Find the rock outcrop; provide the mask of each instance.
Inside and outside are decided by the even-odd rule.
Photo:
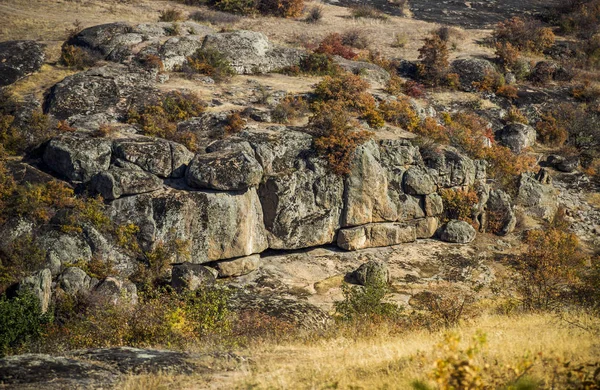
[[[455,220],[451,220],[440,228],[439,236],[442,241],[453,243],[465,244],[469,243],[475,239],[476,233],[475,229],[468,223],[463,221]]]
[[[39,70],[42,66],[45,60],[44,46],[35,41],[23,40],[18,41],[10,41],[0,42],[0,87],[6,86],[12,84],[21,79]]]
[[[519,154],[535,144],[537,135],[536,130],[532,127],[528,125],[519,123],[511,123],[499,131],[496,135],[497,139],[514,153]]]
[[[451,67],[451,73],[455,73],[459,75],[460,84],[462,89],[466,91],[476,91],[477,87],[473,84],[483,81],[486,76],[496,73],[496,70],[493,64],[488,60],[477,58],[468,58],[464,59],[458,59],[452,62]]]

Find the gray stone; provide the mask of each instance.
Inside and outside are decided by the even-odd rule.
[[[210,153],[196,155],[188,167],[186,174],[186,182],[190,187],[202,189],[205,188],[225,191],[232,190],[244,190],[248,188],[257,186],[261,181],[263,174],[263,169],[253,156],[254,152],[250,153],[244,150],[223,150]]]
[[[252,272],[258,269],[260,264],[260,255],[256,254],[257,255],[248,256],[235,259],[220,261],[215,263],[214,266],[218,271],[218,276],[221,278],[242,276]]]
[[[116,166],[112,166],[107,171],[96,174],[91,181],[91,187],[106,200],[113,200],[125,195],[131,195],[144,193],[154,191],[161,188],[164,183],[158,177],[139,168],[138,169],[122,168]]]
[[[426,195],[434,193],[437,188],[436,183],[426,169],[418,166],[412,166],[405,172],[403,183],[405,192],[412,195]]]
[[[415,227],[416,238],[420,239],[424,239],[433,237],[438,229],[439,223],[438,218],[434,217],[427,217],[425,218],[417,219],[413,222]]]
[[[203,43],[202,49],[215,49],[224,55],[230,62],[235,71],[240,74],[265,73],[271,72],[289,66],[298,65],[304,53],[300,50],[276,46],[269,42],[266,36],[262,33],[249,31],[240,30],[235,32],[212,34],[206,36]]]
[[[545,170],[541,169],[537,177],[531,174],[525,173],[521,175],[520,180],[518,194],[516,201],[517,204],[524,208],[526,213],[534,217],[549,221],[553,219],[558,209],[558,199],[557,192],[551,184],[544,184],[544,174]]]
[[[490,219],[500,224],[498,234],[502,236],[506,235],[514,231],[517,221],[517,219],[512,207],[510,195],[499,189],[490,191],[489,198],[487,201],[486,206],[488,214],[488,222]]]
[[[12,84],[17,81],[39,70],[43,64],[45,59],[44,46],[34,41],[21,40],[19,41],[10,41],[0,42],[0,87]]]
[[[109,169],[112,151],[112,141],[102,138],[92,138],[79,134],[67,134],[52,139],[47,146],[44,152],[43,159],[46,164],[55,172],[71,181],[78,182],[88,182],[95,174]]]
[[[390,279],[389,271],[386,263],[382,261],[378,260],[373,260],[362,264],[359,268],[354,271],[354,276],[358,283],[364,286],[369,284],[382,285],[386,285],[389,283]]]
[[[339,56],[334,56],[335,63],[348,72],[358,74],[372,84],[372,86],[378,86],[385,87],[391,76],[386,70],[377,65],[362,61],[352,61]]]
[[[89,262],[92,257],[92,252],[90,247],[81,237],[67,234],[56,231],[48,231],[40,234],[36,241],[37,245],[45,250],[46,254],[47,264],[53,275],[57,275],[61,272],[62,268],[68,265],[79,262]]]
[[[497,139],[504,145],[511,149],[514,153],[518,154],[535,144],[537,133],[533,127],[520,123],[511,123],[505,127],[496,134]]]
[[[115,277],[108,277],[103,280],[94,288],[93,293],[113,304],[137,304],[138,300],[137,289],[134,283],[124,279]]]
[[[114,156],[136,165],[144,170],[162,178],[175,177],[182,177],[186,167],[193,157],[193,154],[182,145],[159,138],[145,137],[134,137],[136,138],[120,139],[114,141]]]
[[[51,296],[52,275],[49,269],[43,269],[28,277],[27,277],[20,282],[18,286],[19,290],[26,290],[32,292],[39,300],[42,312],[45,313],[48,309]]]
[[[106,57],[110,55],[112,51],[116,49],[124,43],[122,39],[115,39],[120,35],[131,33],[133,28],[127,23],[120,22],[118,23],[114,23],[98,25],[87,28],[83,30],[69,40],[68,44],[81,47],[91,51],[95,51],[104,57]]]
[[[351,228],[342,229],[338,232],[337,245],[341,248],[347,250],[355,250],[367,248],[388,246],[415,241],[417,237],[415,227],[400,223],[373,223]]]
[[[425,208],[425,214],[428,216],[436,216],[442,214],[443,210],[443,201],[440,195],[436,193],[431,193],[433,194],[426,195],[424,199]]]
[[[496,73],[496,70],[494,66],[491,62],[484,59],[476,58],[467,58],[465,59],[458,59],[452,62],[450,72],[458,74],[462,89],[466,91],[476,91],[477,89],[472,83],[483,81],[486,75]]]
[[[193,55],[196,51],[202,47],[202,42],[199,37],[174,37],[169,39],[160,47],[159,52],[160,57],[164,65],[165,70],[171,71],[179,68],[185,64],[189,56]]]
[[[212,272],[202,265],[185,262],[185,263],[173,265],[171,276],[171,285],[177,292],[189,291],[193,291],[206,286],[214,285],[215,279]]]
[[[75,295],[88,293],[98,282],[97,280],[92,278],[84,271],[78,267],[67,267],[61,274],[58,279],[58,284],[61,288],[64,291],[68,294]]]
[[[443,241],[453,243],[467,244],[474,240],[476,236],[476,232],[474,228],[469,223],[462,221],[456,220],[452,220],[447,223],[440,228],[439,238]]]
[[[470,186],[474,184],[478,171],[477,167],[481,167],[481,164],[477,164],[471,159],[463,155],[456,149],[452,147],[444,147],[432,152],[423,153],[423,158],[426,165],[430,169],[429,172],[435,179],[439,187],[448,188],[462,186]]]

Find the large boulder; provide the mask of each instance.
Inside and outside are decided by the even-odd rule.
[[[385,87],[389,81],[391,76],[387,71],[379,66],[372,63],[361,61],[352,61],[339,56],[335,56],[334,60],[340,67],[348,72],[355,74],[359,74],[373,85]]]
[[[71,235],[54,230],[50,230],[39,233],[39,237],[36,238],[36,245],[44,249],[46,256],[46,263],[52,274],[57,276],[62,270],[66,266],[81,262],[86,263],[90,261],[92,257],[92,251],[90,246],[81,236]]]
[[[235,259],[219,261],[214,264],[215,267],[218,271],[218,276],[222,278],[240,276],[248,274],[258,269],[260,264],[260,255],[256,254],[257,255],[248,256]]]
[[[380,260],[372,260],[362,264],[353,273],[356,280],[359,284],[364,286],[370,284],[381,285],[385,285],[390,282],[390,277],[388,268],[386,263]]]
[[[181,67],[186,63],[188,57],[194,54],[199,49],[202,47],[202,42],[199,38],[195,36],[193,37],[174,37],[167,40],[159,49],[159,55],[162,61],[165,70],[171,71]]]
[[[498,225],[493,227],[496,233],[503,236],[508,234],[514,231],[517,221],[517,219],[513,209],[510,196],[502,190],[497,189],[490,192],[486,205],[488,216],[488,223],[491,222]]]
[[[173,265],[171,276],[171,285],[177,292],[189,291],[193,291],[206,286],[210,286],[214,284],[215,278],[212,272],[206,267],[202,265],[187,262]]]
[[[475,229],[469,223],[462,221],[456,220],[452,220],[441,227],[439,234],[439,238],[443,241],[452,243],[456,243],[465,244],[469,243],[475,239],[476,233]]]
[[[438,150],[429,151],[422,153],[426,166],[430,169],[430,173],[437,183],[438,187],[448,188],[460,186],[472,186],[478,178],[478,173],[481,168],[477,168],[482,164],[478,164],[471,159],[463,155],[456,149],[452,147],[444,147]]]
[[[226,191],[244,190],[248,188],[257,186],[261,181],[263,174],[263,170],[261,166],[254,157],[254,153],[241,149],[226,149],[204,154],[200,154],[196,155],[190,164],[186,172],[186,182],[190,187],[202,189],[212,189]]]
[[[154,191],[161,188],[164,183],[158,177],[135,166],[135,168],[124,168],[112,165],[107,171],[98,173],[92,178],[91,183],[92,188],[102,196],[105,200],[113,200],[122,196],[138,194]]]
[[[458,74],[462,89],[466,91],[475,91],[478,89],[472,84],[483,81],[486,76],[497,72],[493,64],[488,60],[477,58],[467,58],[465,59],[458,59],[452,62],[450,72]]]
[[[98,284],[96,286],[93,291],[94,295],[106,300],[111,303],[116,305],[119,304],[130,304],[135,305],[138,301],[137,289],[135,284],[128,280],[115,277],[107,277]]]
[[[113,149],[115,157],[136,165],[146,171],[161,178],[176,177],[183,177],[187,166],[193,157],[193,154],[182,145],[174,142],[158,138],[139,137],[115,140]]]
[[[123,45],[123,39],[118,37],[132,32],[132,25],[122,22],[92,26],[83,30],[68,40],[68,44],[81,47],[88,50],[97,52],[104,57],[106,57],[110,55],[112,51]],[[138,43],[142,41],[142,34],[135,34],[140,38]]]
[[[537,175],[526,173],[522,174],[520,178],[519,187],[516,203],[523,208],[528,215],[548,221],[553,219],[558,209],[558,197],[556,189],[550,183],[544,183],[545,173],[543,167]]]
[[[348,250],[355,250],[374,247],[379,247],[395,245],[409,242],[413,242],[417,239],[415,226],[408,225],[400,223],[374,223],[351,228],[341,229],[338,233],[337,244],[340,248]]]
[[[170,190],[160,190],[152,193],[136,195],[115,200],[111,205],[109,212],[117,223],[134,223],[140,227],[139,237],[144,248],[150,250],[159,242],[167,243],[177,239],[189,242],[189,254],[178,255],[174,253],[173,257],[184,257],[173,259],[179,262],[205,263],[210,261],[240,257],[262,252],[268,247],[267,235],[264,226],[262,209],[255,188],[242,192],[215,192]]]
[[[75,295],[87,294],[94,287],[98,284],[98,280],[92,278],[84,271],[78,267],[67,267],[61,274],[58,279],[58,284],[62,290],[68,294]]]
[[[514,153],[518,154],[535,144],[537,133],[533,127],[520,123],[511,123],[496,133],[496,137],[501,143],[509,148]]]
[[[34,41],[20,40],[22,41],[10,41],[0,42],[0,87],[12,84],[17,81],[39,70],[43,64],[45,59],[44,46]]]
[[[18,289],[22,291],[29,291],[35,295],[38,299],[43,313],[47,312],[50,302],[51,294],[52,276],[49,269],[44,269],[24,279],[19,284]]]
[[[211,49],[216,50],[223,54],[230,62],[234,70],[240,74],[265,73],[271,72],[289,66],[298,65],[305,52],[295,49],[282,47],[273,45],[263,33],[241,30],[236,32],[212,34],[206,36],[202,46],[202,50]]]
[[[270,249],[297,249],[327,244],[332,242],[339,227],[339,221],[343,205],[342,201],[344,189],[343,180],[338,176],[327,172],[322,164],[315,163],[302,169],[288,171],[280,174],[267,176],[259,188],[258,192],[264,215],[265,226],[268,232]]]
[[[95,175],[100,172],[106,171],[109,167],[112,153],[112,141],[102,138],[93,138],[83,135],[75,133],[76,134],[68,134],[57,137],[51,140],[44,151],[43,160],[53,171],[73,182],[87,182]]]
[[[87,116],[99,114],[104,114],[108,120],[120,119],[124,117],[134,101],[145,101],[157,95],[153,87],[155,74],[138,68],[130,68],[124,65],[116,64],[107,65],[69,76],[52,87],[46,99],[45,111],[60,120],[66,120],[82,115]]]

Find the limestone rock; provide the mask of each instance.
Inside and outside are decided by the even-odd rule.
[[[492,74],[496,72],[494,65],[491,62],[484,59],[476,58],[467,58],[465,59],[458,59],[452,62],[450,72],[458,74],[462,89],[466,91],[476,91],[476,87],[472,85],[475,82],[481,82],[488,74]]]
[[[260,264],[260,255],[256,254],[257,255],[248,256],[235,259],[219,261],[220,262],[215,263],[215,266],[218,271],[218,276],[222,278],[240,276],[245,275],[258,269]]]
[[[416,231],[414,226],[407,225],[399,223],[373,223],[352,228],[342,229],[338,232],[337,244],[340,248],[348,250],[355,250],[374,247],[378,247],[396,245],[402,243],[412,242],[416,240]]]
[[[385,87],[390,78],[390,74],[384,69],[374,64],[362,61],[352,61],[339,56],[334,56],[334,60],[340,67],[348,72],[355,74],[359,74],[374,86],[380,86]]]
[[[557,192],[551,184],[545,184],[539,180],[543,180],[543,175],[539,174],[540,178],[530,174],[525,173],[520,176],[519,188],[516,203],[524,208],[527,214],[550,222],[554,217],[558,209],[558,201]],[[541,168],[540,173],[546,172]]]
[[[240,74],[266,73],[289,66],[296,65],[299,63],[304,53],[300,50],[276,46],[269,42],[266,36],[262,33],[249,31],[240,30],[235,32],[212,34],[206,36],[202,46],[202,50],[211,49],[215,49],[224,55],[231,63],[236,72]]]
[[[486,207],[489,215],[488,220],[492,219],[500,224],[498,234],[503,236],[513,232],[517,222],[517,219],[512,207],[510,195],[499,189],[490,191],[489,199],[487,201]]]
[[[164,65],[165,70],[170,71],[174,70],[182,66],[186,63],[188,57],[194,54],[199,49],[202,47],[202,41],[197,37],[174,37],[169,39],[160,47],[159,52],[160,57]]]
[[[124,40],[118,38],[120,35],[127,34],[132,32],[132,26],[126,23],[118,22],[93,26],[85,29],[80,32],[73,37],[69,39],[68,44],[81,47],[88,50],[97,52],[104,57],[110,56],[111,52],[124,44]],[[139,42],[141,42],[141,34],[137,34],[139,37]]]
[[[339,227],[340,214],[343,206],[342,199],[344,190],[343,181],[340,177],[326,172],[323,166],[314,165],[312,170],[307,168],[269,176],[265,180],[260,186],[258,192],[264,215],[265,226],[268,232],[269,246],[274,249],[297,249],[326,244],[330,243],[334,240],[336,231]]]
[[[534,128],[528,125],[517,123],[511,123],[498,132],[496,135],[499,141],[510,149],[515,153],[518,154],[522,152],[527,148],[533,146],[535,143],[537,134]]]
[[[95,174],[109,169],[112,151],[112,141],[102,138],[91,138],[84,135],[76,134],[67,134],[52,139],[47,146],[44,152],[43,159],[46,164],[55,172],[71,181],[78,182],[88,182]]]
[[[248,188],[257,186],[261,181],[263,174],[263,169],[256,160],[253,155],[243,150],[223,150],[210,153],[196,155],[188,167],[186,174],[186,182],[190,187],[203,189],[204,188],[226,191],[231,190],[244,190]]]
[[[246,256],[264,251],[268,246],[262,211],[256,190],[252,188],[244,192],[216,192],[164,190],[117,199],[111,204],[110,213],[117,223],[133,222],[140,227],[139,237],[145,249],[150,250],[157,241],[167,242],[177,239],[188,241],[190,245],[190,257],[176,259],[172,262],[182,262],[205,263],[211,261]]]
[[[357,269],[353,273],[355,278],[359,284],[365,286],[369,284],[384,285],[390,282],[390,277],[388,268],[386,263],[382,261],[378,260],[371,260],[370,262],[364,263]]]
[[[19,290],[26,290],[31,292],[38,297],[41,307],[42,312],[45,313],[48,309],[51,296],[52,275],[49,269],[43,269],[28,277],[27,277],[20,282],[18,286]]]
[[[0,42],[0,87],[9,85],[39,70],[43,64],[45,59],[44,46],[34,41],[21,40],[19,41],[10,41]]]
[[[90,247],[81,237],[67,234],[52,230],[40,233],[40,235],[36,240],[36,244],[45,249],[47,261],[47,266],[53,275],[58,275],[61,271],[63,267],[78,262],[87,262],[91,260],[92,256],[92,252]]]
[[[440,230],[439,236],[442,241],[453,243],[457,243],[464,244],[469,243],[475,239],[476,233],[475,229],[468,223],[463,221],[456,220],[452,220],[442,226]]]
[[[137,304],[138,300],[137,289],[134,283],[127,280],[115,277],[108,277],[103,280],[94,288],[93,293],[98,296],[103,298],[114,304]]]
[[[426,165],[430,169],[430,173],[436,180],[439,187],[447,188],[461,186],[469,186],[475,183],[477,172],[477,166],[473,160],[463,155],[456,149],[452,147],[443,147],[442,149],[432,152],[423,153],[423,158]]]
[[[443,201],[440,195],[436,193],[433,193],[425,196],[424,203],[425,214],[428,216],[435,216],[440,215],[443,211]]]
[[[63,290],[68,294],[75,295],[88,293],[91,289],[97,285],[98,280],[94,279],[87,275],[87,273],[78,267],[67,267],[61,274],[58,279],[58,283],[62,290]]]
[[[150,173],[163,178],[174,177],[183,177],[186,167],[193,157],[193,154],[182,145],[173,142],[158,138],[146,137],[134,137],[136,138],[120,139],[114,141],[114,153],[115,157],[134,164],[146,171]]]
[[[434,217],[427,217],[425,218],[417,219],[413,222],[415,227],[416,238],[421,239],[430,238],[434,236],[439,226],[439,222],[438,218]]]
[[[91,187],[102,196],[105,200],[113,200],[125,195],[132,195],[154,191],[161,188],[164,183],[158,177],[139,168],[137,169],[123,168],[115,166],[111,166],[107,171],[96,174],[91,181]]]
[[[406,193],[413,195],[427,195],[431,194],[435,192],[437,188],[434,180],[427,171],[427,170],[421,167],[417,166],[411,166],[406,172],[404,176],[404,188]]]
[[[213,285],[215,281],[215,278],[211,272],[203,265],[186,262],[185,263],[173,265],[171,277],[171,285],[176,291],[180,292],[188,290],[191,291],[207,286]]]

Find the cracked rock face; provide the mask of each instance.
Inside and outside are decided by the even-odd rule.
[[[34,41],[21,40],[17,41],[10,41],[0,42],[0,87],[6,86],[12,84],[21,79],[39,70],[42,66],[45,59],[44,46]]]

